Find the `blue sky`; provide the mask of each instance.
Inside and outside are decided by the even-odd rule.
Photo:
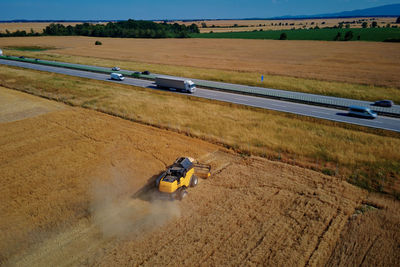
[[[0,20],[27,19],[88,20],[136,19],[189,19],[212,18],[242,18],[261,17],[265,18],[278,16],[291,15],[310,15],[324,13],[331,13],[372,7],[389,4],[400,3],[399,0],[304,0],[200,0],[193,1],[189,0],[117,0],[115,1],[109,0],[8,0],[0,0]]]

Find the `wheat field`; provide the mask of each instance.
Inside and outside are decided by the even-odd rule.
[[[42,33],[45,28],[53,22],[2,22],[4,23],[0,23],[0,32],[5,34],[6,30],[7,30],[12,33],[18,30],[21,31],[26,31],[27,33],[31,32],[31,30],[38,33]],[[81,24],[83,22],[55,22],[53,23],[60,24],[61,24],[65,26],[74,26],[78,24]]]
[[[195,23],[200,29],[200,33],[207,33],[211,31],[216,32],[226,32],[264,30],[279,30],[297,28],[313,28],[317,26],[321,28],[337,26],[341,22],[349,22],[350,28],[360,28],[362,22],[366,22],[370,24],[375,21],[382,27],[388,24],[395,24],[397,17],[373,18],[368,17],[364,18],[330,18],[318,19],[320,18],[312,19],[301,19],[269,20],[215,20],[193,21],[174,21],[168,23],[176,23],[188,25]],[[206,28],[202,27],[204,22],[207,26]],[[231,27],[236,24],[238,27]],[[363,21],[360,23],[355,23],[358,21]],[[244,25],[245,27],[239,27]],[[217,27],[212,27],[214,25]]]
[[[31,32],[31,30],[38,33],[42,33],[43,31],[50,23],[38,22],[29,22],[25,23],[21,22],[20,23],[17,22],[13,23],[0,23],[0,32],[5,34],[6,30],[7,30],[12,33],[18,30],[21,31]],[[70,26],[68,25],[74,26],[80,23],[59,23],[64,25],[65,26]]]
[[[48,266],[93,265],[98,266],[169,265],[191,266],[195,263],[206,265],[313,265],[365,265],[397,266],[399,262],[398,201],[387,196],[371,194],[340,179],[280,162],[237,154],[220,146],[174,132],[147,126],[91,110],[68,106],[0,87],[0,97],[15,105],[6,113],[0,113],[0,121],[6,116],[8,122],[0,122],[0,174],[2,178],[0,190],[0,207],[3,216],[0,222],[0,238],[0,264],[16,266]],[[197,187],[188,189],[190,195],[181,202],[160,200],[151,188],[156,176],[181,155],[191,156],[212,166],[212,177],[201,181]],[[129,96],[135,89],[113,87],[112,91]],[[32,105],[48,109],[40,115],[28,112]],[[69,101],[64,91],[53,92],[55,97]],[[170,101],[167,94],[160,93],[152,97]],[[65,80],[54,77],[65,89],[69,88]],[[87,89],[84,80],[80,78],[75,84]],[[170,257],[173,246],[176,257]],[[31,116],[20,117],[20,112]],[[87,92],[86,98],[94,92]]]

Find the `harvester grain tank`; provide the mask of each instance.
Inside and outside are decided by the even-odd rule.
[[[196,163],[194,159],[189,157],[180,157],[163,173],[157,178],[156,182],[156,186],[159,191],[162,195],[172,199],[178,199],[180,200],[187,196],[187,188],[191,187],[195,187],[198,183],[198,177],[207,178],[210,176],[211,166],[203,164]]]

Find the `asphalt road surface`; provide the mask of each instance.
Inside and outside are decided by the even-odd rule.
[[[348,116],[346,111],[330,108],[316,106],[285,101],[246,95],[231,93],[220,91],[198,88],[196,92],[192,94],[193,96],[238,104],[267,109],[296,114],[334,121],[347,123],[369,127],[382,129],[400,132],[400,119],[396,118],[381,116],[373,120],[353,117]],[[80,77],[120,83],[160,90],[155,85],[153,81],[145,80],[141,79],[127,78],[123,81],[118,81],[110,80],[109,75],[99,73],[48,66],[23,62],[4,60],[0,60],[0,64],[20,67]],[[172,90],[171,93],[179,93]]]

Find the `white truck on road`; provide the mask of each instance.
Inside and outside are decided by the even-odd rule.
[[[194,93],[196,89],[196,85],[191,80],[183,78],[174,77],[158,76],[160,77],[156,77],[155,82],[158,88],[166,88],[170,89],[172,88],[177,90],[178,91],[186,92],[190,93]]]

